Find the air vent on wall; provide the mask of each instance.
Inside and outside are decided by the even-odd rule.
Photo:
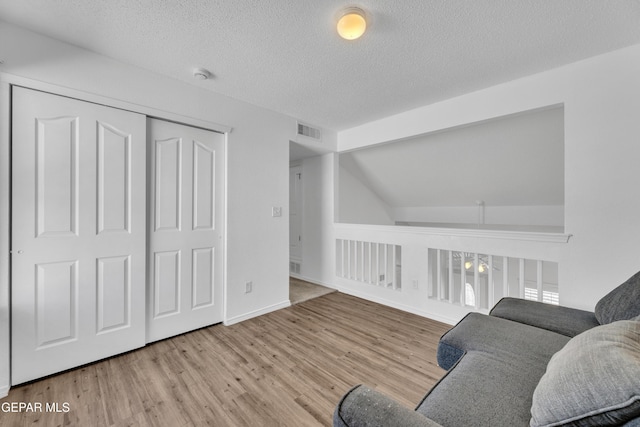
[[[301,266],[299,262],[290,261],[290,273],[296,274],[300,274],[300,266]]]
[[[321,133],[320,129],[314,128],[308,125],[298,122],[297,130],[297,134],[303,136],[307,137],[312,138],[319,141],[321,140]]]

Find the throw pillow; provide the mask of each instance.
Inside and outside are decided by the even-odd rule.
[[[533,394],[531,426],[596,426],[619,425],[640,416],[640,316],[632,320],[619,321],[593,328],[574,337],[549,360],[546,372],[542,377]]]
[[[598,301],[594,310],[596,318],[600,324],[606,324],[614,321],[631,319],[636,316],[640,315],[640,272],[638,272],[621,285],[614,289]]]

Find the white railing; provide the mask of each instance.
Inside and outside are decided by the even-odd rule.
[[[429,279],[429,298],[472,307],[478,310],[488,310],[502,297],[516,297],[555,304],[559,302],[558,283],[558,262],[503,256],[499,256],[450,250],[428,249]]]
[[[372,285],[381,286],[397,290],[401,289],[401,247],[397,245],[342,239],[336,239],[336,273],[338,277]]]
[[[558,233],[547,233],[417,227],[362,225],[358,224],[335,224],[336,282],[341,290],[358,296],[448,321],[454,321],[469,311],[487,312],[501,297],[510,296],[558,304],[561,296],[560,276],[561,262],[568,247],[569,235]]]

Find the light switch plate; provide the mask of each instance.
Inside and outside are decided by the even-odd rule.
[[[281,217],[282,215],[282,208],[280,207],[272,207],[272,217]]]

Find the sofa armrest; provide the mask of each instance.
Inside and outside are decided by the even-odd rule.
[[[534,301],[516,298],[506,297],[500,300],[492,309],[489,314],[492,316],[506,319],[555,332],[569,337],[573,337],[587,330],[600,325],[593,312],[586,311]]]
[[[333,427],[340,427],[441,427],[439,424],[412,410],[399,404],[390,398],[363,385],[358,385],[345,394],[337,406],[333,418]]]

